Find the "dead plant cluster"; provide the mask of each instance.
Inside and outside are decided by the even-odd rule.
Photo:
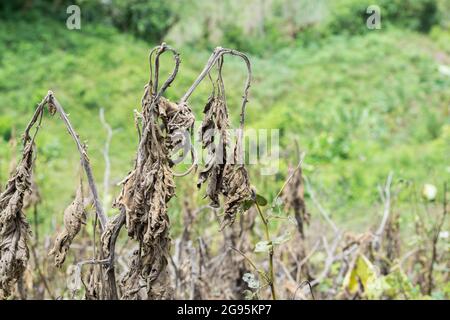
[[[149,56],[150,76],[142,97],[140,110],[135,112],[138,142],[134,164],[120,185],[121,189],[113,204],[114,216],[108,217],[100,200],[86,148],[71,124],[62,106],[50,90],[39,104],[22,137],[23,147],[20,161],[12,160],[12,170],[5,189],[0,193],[0,299],[43,299],[74,298],[97,299],[296,299],[415,298],[418,294],[431,295],[435,286],[436,268],[449,262],[438,248],[438,240],[445,221],[448,206],[444,199],[443,214],[430,226],[418,219],[414,232],[419,239],[414,250],[404,253],[400,230],[400,212],[393,209],[398,190],[393,190],[393,174],[388,176],[385,186],[380,188],[383,216],[377,229],[358,234],[343,231],[320,202],[302,168],[303,155],[297,167],[291,169],[283,187],[270,204],[251,186],[248,169],[244,166],[243,141],[246,108],[252,76],[250,60],[242,52],[218,47],[212,54],[201,73],[183,97],[176,104],[163,97],[179,73],[180,57],[177,51],[163,43],[151,51]],[[41,196],[34,178],[36,152],[36,138],[41,127],[46,107],[51,115],[59,116],[73,140],[80,156],[80,181],[75,183],[76,189],[74,199],[63,213],[63,223],[56,236],[48,235],[38,238],[37,217]],[[230,137],[231,119],[223,77],[224,57],[229,55],[239,57],[245,64],[248,76],[243,91],[237,137]],[[198,207],[192,195],[184,197],[182,208],[183,230],[176,239],[171,239],[170,202],[176,195],[177,178],[198,171],[197,188],[205,187],[205,196],[211,204]],[[201,82],[210,78],[212,90],[203,110],[203,117],[199,135],[207,156],[205,164],[201,166],[192,147],[186,149],[187,139],[194,134],[195,116],[187,101]],[[174,67],[168,78],[161,80],[160,61],[163,54],[173,55]],[[192,165],[185,173],[177,173],[175,155],[192,156]],[[315,206],[316,217],[312,217],[306,198]],[[92,234],[87,228],[91,219],[94,228]],[[438,273],[448,281],[448,273]],[[33,208],[34,220],[28,214]],[[36,228],[32,235],[32,220]],[[67,274],[61,277],[61,269]]]
[[[171,102],[163,96],[177,75],[180,62],[179,53],[165,44],[152,49],[149,56],[150,68],[150,79],[145,87],[141,109],[138,113],[137,124],[139,139],[134,167],[122,183],[122,190],[113,205],[118,211],[117,215],[108,219],[100,203],[88,156],[62,107],[51,92],[40,103],[23,137],[24,145],[22,159],[15,169],[0,199],[1,218],[0,243],[1,252],[0,259],[1,297],[7,298],[14,292],[13,288],[23,276],[29,259],[28,241],[30,236],[30,228],[23,210],[32,192],[35,138],[40,127],[46,105],[52,115],[59,114],[75,142],[80,155],[81,166],[85,171],[90,190],[89,194],[95,209],[94,232],[100,231],[100,245],[97,251],[95,242],[92,259],[79,263],[75,269],[75,278],[81,278],[81,267],[86,264],[92,266],[86,281],[75,279],[75,284],[82,282],[85,288],[87,298],[109,299],[165,299],[173,297],[174,291],[167,269],[171,245],[168,203],[175,194],[175,178],[173,156],[185,142],[185,133],[192,132],[195,118],[186,100],[215,65],[219,69],[217,84],[220,88],[220,95],[212,96],[205,109],[204,129],[211,131],[219,130],[220,141],[214,141],[214,133],[202,131],[204,137],[204,148],[208,148],[210,160],[200,173],[199,186],[208,181],[207,194],[215,207],[219,207],[219,194],[224,196],[224,227],[232,224],[244,201],[250,199],[252,195],[247,171],[243,165],[215,154],[223,143],[224,155],[230,141],[224,134],[229,127],[224,85],[221,73],[224,54],[236,55],[244,59],[248,67],[249,74],[245,90],[241,113],[244,113],[251,77],[250,63],[246,56],[237,51],[219,48],[215,50],[204,70],[187,94],[177,103]],[[54,256],[54,263],[57,268],[62,266],[72,243],[86,222],[86,204],[82,177],[73,202],[64,211],[64,227],[56,237],[49,255]],[[122,226],[126,228],[129,238],[137,243],[129,260],[127,270],[117,282],[115,274],[115,245]],[[174,68],[167,80],[160,84],[160,56],[165,53],[172,53],[174,60]],[[239,139],[233,151],[235,160],[241,155]],[[30,132],[35,126],[37,131],[30,137]],[[194,164],[186,174],[198,166]],[[242,130],[244,123],[243,114],[241,124]]]

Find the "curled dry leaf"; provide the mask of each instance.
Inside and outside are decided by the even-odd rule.
[[[166,139],[167,143],[167,147],[172,151],[176,151],[178,147],[182,145],[184,146],[186,142],[185,136],[189,129],[194,125],[195,119],[191,109],[187,103],[176,104],[163,97],[161,97],[159,102],[161,115],[167,125],[167,131],[168,139]]]
[[[227,154],[226,153],[229,141],[227,133],[229,126],[228,113],[225,102],[225,97],[220,95],[216,97],[214,95],[210,97],[204,109],[205,116],[201,128],[201,133],[202,147],[208,151],[205,168],[200,171],[197,186],[200,187],[203,183],[208,182],[206,191],[206,195],[211,201],[210,205],[215,208],[220,207],[219,197],[222,181],[224,168],[227,161]],[[219,141],[215,142],[217,134]]]
[[[121,280],[122,289],[123,293],[121,299],[126,300],[135,300],[142,299],[140,292],[144,287],[144,283],[140,275],[141,265],[141,259],[139,250],[133,250],[129,265],[129,269],[128,271]]]
[[[236,213],[240,211],[244,202],[255,197],[256,196],[255,191],[251,189],[247,169],[242,165],[235,165],[229,164],[225,167],[222,192],[225,197],[224,210],[225,214],[222,223],[222,228],[233,223],[236,218]]]
[[[74,201],[65,209],[64,214],[64,228],[61,233],[60,232],[56,238],[54,246],[48,255],[54,255],[55,261],[55,266],[60,267],[64,262],[68,251],[73,240],[80,230],[82,225],[85,224],[86,216],[84,208],[84,203],[83,188],[80,182]]]
[[[30,229],[23,211],[23,204],[26,194],[30,193],[34,155],[33,141],[26,135],[22,159],[9,180],[5,190],[0,195],[0,298],[7,298],[11,293],[14,284],[21,276],[25,270],[29,257],[29,251],[27,245],[27,240],[30,233]]]

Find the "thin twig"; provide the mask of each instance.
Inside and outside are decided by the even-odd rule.
[[[111,166],[111,162],[109,154],[110,146],[113,134],[113,131],[110,125],[106,121],[103,108],[101,108],[99,114],[100,120],[107,133],[107,137],[106,138],[104,147],[102,151],[104,157],[105,165],[103,184],[103,208],[106,213],[109,204],[108,203],[109,194],[110,178]]]
[[[258,269],[252,260],[248,257],[240,250],[234,247],[231,247],[229,248],[235,251],[244,257],[249,263],[256,272],[258,272]]]
[[[393,175],[391,171],[388,176],[383,191],[382,189],[381,197],[384,202],[384,206],[383,217],[381,222],[376,232],[375,232],[372,244],[375,250],[378,250],[381,246],[382,239],[382,235],[386,227],[387,221],[388,221],[391,209],[391,193],[390,191]]]
[[[339,233],[339,230],[336,225],[332,220],[329,215],[327,211],[325,210],[317,199],[313,190],[309,182],[309,180],[305,175],[304,177],[305,185],[307,189],[312,201],[319,211],[324,218],[326,222],[330,225],[336,235],[337,234]]]
[[[338,246],[341,239],[341,234],[340,232],[336,234],[336,235],[332,245],[330,249],[327,243],[326,238],[323,238],[324,246],[327,252],[327,257],[325,262],[325,266],[320,276],[313,280],[310,284],[313,288],[314,287],[320,283],[328,274],[334,261],[335,261],[335,252]]]
[[[274,199],[273,203],[276,203],[276,201],[281,195],[284,189],[288,184],[295,174],[301,167],[303,163],[306,154],[303,151],[300,155],[300,158],[297,166],[296,167],[292,172],[288,178],[284,183],[283,185]]]
[[[301,283],[301,285],[300,283],[296,289],[292,298],[294,301],[297,294],[297,292],[301,289],[306,285],[308,285],[310,290],[311,295],[314,301],[315,299],[313,292],[311,283],[307,280],[306,280]]]
[[[105,264],[107,264],[109,263],[109,259],[105,259],[99,260],[92,259],[88,260],[85,260],[77,263],[77,266],[81,267],[85,265]]]

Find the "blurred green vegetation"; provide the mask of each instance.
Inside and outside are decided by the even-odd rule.
[[[198,75],[213,48],[218,45],[234,47],[249,53],[255,70],[247,116],[248,128],[280,128],[283,154],[287,154],[277,175],[261,177],[256,168],[252,168],[252,178],[260,193],[272,199],[286,178],[287,164],[295,161],[293,141],[298,138],[301,149],[306,151],[305,171],[335,219],[351,228],[365,228],[377,217],[379,197],[377,187],[392,170],[396,178],[411,182],[419,187],[427,182],[438,186],[438,199],[442,198],[442,183],[450,178],[450,129],[449,113],[450,93],[450,59],[449,4],[443,0],[380,1],[382,30],[368,30],[365,24],[366,8],[372,1],[341,0],[337,1],[205,1],[179,2],[157,1],[78,1],[82,11],[82,30],[68,30],[65,25],[67,1],[7,1],[0,6],[0,182],[5,183],[12,154],[8,142],[15,128],[18,136],[31,116],[36,105],[50,89],[54,91],[83,140],[88,142],[90,156],[99,185],[103,177],[104,164],[102,150],[107,135],[98,118],[100,108],[105,108],[106,119],[115,130],[110,152],[112,164],[111,182],[119,182],[132,167],[137,139],[133,121],[133,109],[139,109],[144,84],[148,81],[148,51],[163,39],[181,51],[182,61],[179,75],[167,94],[170,99],[177,101]],[[63,210],[70,201],[77,183],[78,159],[74,146],[61,123],[47,118],[38,139],[37,181],[43,197],[40,219],[45,230],[61,219]],[[225,76],[230,107],[236,120],[245,72],[240,61],[227,58]],[[180,227],[178,212],[184,195],[193,192],[191,176],[177,181],[178,197],[172,203],[171,215],[176,233]],[[190,101],[198,118],[209,94],[210,87],[206,83],[201,85]],[[163,59],[163,74],[168,74],[173,61]],[[405,195],[399,205],[411,200]]]

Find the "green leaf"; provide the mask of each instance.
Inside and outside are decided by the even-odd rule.
[[[255,203],[254,200],[250,199],[251,200],[245,200],[242,204],[242,210],[245,211],[249,210],[253,205]]]
[[[256,203],[260,206],[265,206],[269,203],[268,202],[264,197],[259,194],[257,194],[256,197]]]

